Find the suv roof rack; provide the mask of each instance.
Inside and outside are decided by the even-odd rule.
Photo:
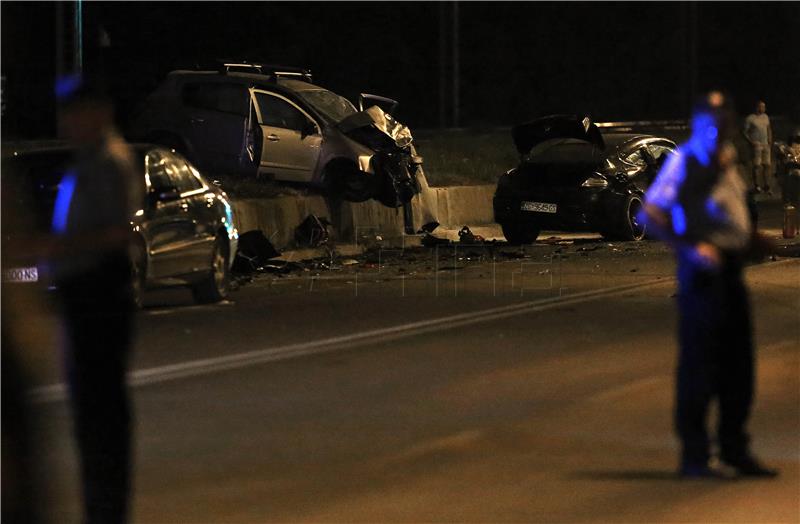
[[[274,81],[279,77],[287,77],[300,79],[312,84],[313,79],[311,71],[308,69],[297,67],[258,63],[242,60],[238,61],[230,60],[217,60],[217,69],[221,75],[237,72],[240,73],[252,73],[270,76]]]

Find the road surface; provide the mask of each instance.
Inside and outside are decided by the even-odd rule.
[[[673,263],[665,247],[653,242],[634,244],[581,239],[562,244],[555,241],[521,250],[468,248],[383,253],[382,258],[329,271],[298,271],[288,275],[259,276],[236,291],[227,303],[213,306],[190,306],[188,293],[175,291],[154,296],[139,317],[139,333],[131,377],[136,413],[135,523],[296,522],[800,522],[800,260],[791,258],[748,267],[747,278],[752,287],[759,358],[757,400],[750,426],[757,455],[783,471],[776,481],[679,481],[674,474],[678,450],[671,428],[675,334]],[[55,523],[79,521],[75,458],[56,360],[42,360],[36,389],[42,465],[47,474],[47,512]]]

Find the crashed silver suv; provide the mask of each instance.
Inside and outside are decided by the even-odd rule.
[[[358,110],[345,98],[311,83],[310,72],[299,69],[273,67],[255,64],[223,63],[218,70],[195,71],[183,70],[173,71],[149,98],[129,130],[131,138],[164,145],[179,151],[201,168],[212,173],[236,173],[287,182],[307,184],[352,201],[361,201],[374,198],[388,206],[398,207],[408,202],[420,190],[416,175],[421,174],[421,158],[416,155],[408,128],[395,120],[390,114],[398,104],[390,99],[361,94]]]

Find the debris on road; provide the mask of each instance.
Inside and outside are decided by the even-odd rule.
[[[261,230],[251,230],[240,235],[239,240],[239,245],[232,269],[233,273],[247,274],[258,270],[271,259],[280,256],[280,254]]]
[[[318,247],[324,244],[327,244],[330,238],[327,227],[332,224],[325,218],[310,214],[306,218],[295,230],[295,241],[299,247]]]
[[[421,240],[421,244],[425,247],[432,247],[451,244],[451,241],[447,239],[437,237],[427,232],[423,234]]]
[[[482,243],[486,241],[486,239],[480,235],[476,235],[472,232],[468,226],[464,225],[458,233],[459,241],[463,243]]]

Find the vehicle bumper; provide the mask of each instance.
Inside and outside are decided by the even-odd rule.
[[[495,221],[499,223],[526,223],[535,224],[542,229],[588,231],[599,230],[606,219],[604,211],[604,198],[600,192],[585,190],[571,190],[556,194],[547,192],[523,195],[523,197],[496,195],[493,200],[493,205]],[[522,202],[536,202],[553,204],[557,206],[555,213],[526,211],[522,209]]]

